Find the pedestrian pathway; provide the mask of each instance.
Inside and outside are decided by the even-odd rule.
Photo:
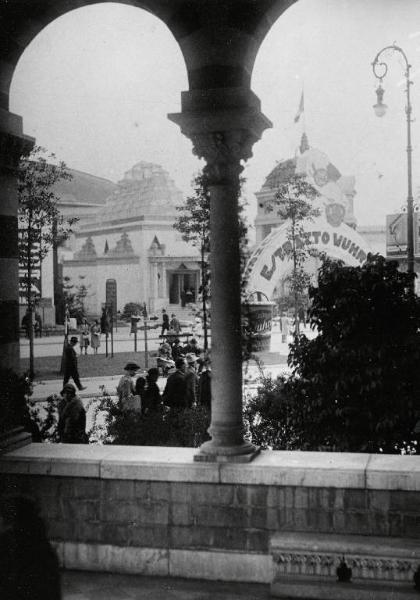
[[[151,577],[104,573],[96,573],[80,571],[63,571],[62,578],[63,600],[266,600],[270,599],[269,584],[232,583],[160,577]]]
[[[98,397],[103,394],[102,385],[109,394],[115,394],[117,385],[121,375],[112,375],[88,378],[83,378],[82,383],[87,389],[78,392],[79,397],[83,399]],[[63,384],[63,380],[62,379],[43,380],[35,381],[33,387],[33,393],[30,399],[36,402],[44,401],[53,394],[57,394],[61,391]],[[73,383],[71,379],[69,383]]]

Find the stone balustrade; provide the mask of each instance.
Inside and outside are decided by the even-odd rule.
[[[250,463],[210,463],[193,461],[196,450],[188,448],[56,445],[52,444],[32,444],[5,454],[0,461],[1,492],[26,493],[38,500],[64,567],[68,568],[243,581],[271,582],[281,563],[272,560],[273,542],[276,538],[294,540],[295,534],[319,536],[336,541],[337,556],[347,551],[348,536],[360,536],[367,546],[379,537],[389,541],[390,559],[394,544],[420,545],[420,458],[415,456],[263,451]]]

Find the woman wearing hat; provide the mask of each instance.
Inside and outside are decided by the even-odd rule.
[[[128,362],[124,368],[125,373],[120,380],[117,387],[117,392],[120,405],[123,410],[133,410],[137,412],[141,412],[141,404],[140,397],[136,395],[133,378],[136,373],[140,368],[135,362]]]
[[[59,409],[59,414],[58,431],[60,442],[75,444],[88,443],[88,438],[86,432],[86,411],[81,401],[76,394],[76,389],[73,384],[67,383],[63,387],[61,394],[63,400],[60,404]]]

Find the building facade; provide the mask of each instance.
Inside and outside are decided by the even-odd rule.
[[[117,309],[122,310],[125,304],[131,302],[146,302],[149,311],[154,312],[169,305],[181,305],[186,291],[191,292],[192,299],[196,298],[200,283],[200,258],[198,252],[190,245],[186,244],[173,226],[177,215],[176,207],[183,204],[183,195],[160,165],[140,161],[128,171],[103,204],[88,215],[81,218],[72,243],[72,251],[63,253],[61,257],[63,276],[70,278],[70,282],[76,286],[82,280],[88,291],[85,302],[88,313],[97,315],[106,301],[106,282],[113,281],[117,291]]]

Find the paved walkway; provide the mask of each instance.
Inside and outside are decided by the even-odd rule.
[[[229,583],[175,578],[151,577],[77,571],[64,571],[62,577],[63,600],[263,600],[270,599],[269,584]]]

